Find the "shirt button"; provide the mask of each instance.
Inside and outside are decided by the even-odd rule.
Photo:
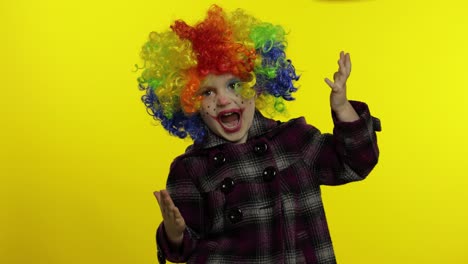
[[[234,180],[228,177],[221,182],[221,187],[220,185],[221,191],[225,194],[226,194],[230,193],[233,189],[235,185],[235,184]]]
[[[226,162],[226,159],[223,153],[219,152],[221,153],[217,153],[213,158],[214,163],[216,167],[218,167],[222,165]]]
[[[275,167],[271,166],[266,168],[265,168],[262,175],[265,182],[270,182],[276,177],[277,171]]]
[[[229,219],[233,225],[241,221],[243,216],[243,215],[242,211],[238,208],[234,208],[230,210],[228,214]]]
[[[254,146],[254,152],[259,155],[266,153],[267,149],[268,149],[268,145],[265,143],[260,143]]]

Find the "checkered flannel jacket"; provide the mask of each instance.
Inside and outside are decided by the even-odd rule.
[[[259,112],[255,113],[253,124],[249,131],[249,138],[245,144],[231,144],[211,133],[201,145],[193,145],[173,161],[167,181],[167,189],[187,224],[181,248],[173,248],[169,243],[164,230],[164,222],[160,225],[157,232],[158,258],[162,264],[167,259],[172,262],[207,263],[336,263],[321,197],[320,185],[338,185],[364,179],[377,163],[379,154],[375,131],[380,131],[380,120],[371,116],[366,104],[352,101],[352,105],[361,118],[354,122],[339,122],[334,115],[334,134],[323,134],[316,128],[306,123],[304,118],[297,118],[284,123],[265,118]]]

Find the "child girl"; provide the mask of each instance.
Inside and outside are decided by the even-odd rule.
[[[167,181],[167,189],[155,192],[163,218],[157,232],[158,258],[160,262],[217,263],[336,263],[321,198],[320,185],[337,185],[364,179],[376,164],[379,155],[375,131],[381,130],[379,121],[371,116],[366,104],[348,100],[346,94],[346,82],[351,70],[350,55],[341,51],[338,63],[339,67],[332,80],[324,79],[331,88],[330,102],[334,124],[334,134],[323,134],[300,117],[284,123],[267,118],[262,113],[271,115],[285,110],[285,102],[293,99],[292,94],[297,90],[293,83],[299,79],[291,62],[285,55],[285,33],[282,27],[261,22],[239,10],[229,13],[214,5],[208,10],[206,19],[191,27],[181,20],[175,21],[170,31],[159,33],[151,32],[147,43],[142,47],[141,55],[145,63],[139,82],[140,88],[146,92],[142,99],[148,110],[170,133],[181,138],[189,136],[195,141],[184,153],[173,161]]]

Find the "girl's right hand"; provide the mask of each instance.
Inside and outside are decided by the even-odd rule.
[[[165,189],[160,191],[155,191],[154,194],[158,202],[163,218],[165,230],[168,238],[171,243],[175,246],[179,246],[182,244],[183,236],[186,226],[185,221],[181,214],[179,210],[174,204],[169,194]]]

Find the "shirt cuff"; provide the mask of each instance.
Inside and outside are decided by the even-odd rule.
[[[355,101],[350,101],[352,106],[357,113],[359,117],[359,119],[355,121],[349,122],[344,122],[339,120],[334,112],[332,110],[332,116],[334,125],[335,125],[334,129],[334,133],[347,134],[354,131],[358,131],[370,125],[370,128],[374,131],[381,131],[381,124],[379,119],[370,115],[370,111],[366,103]]]
[[[182,245],[177,248],[173,245],[172,245],[167,237],[164,226],[164,222],[160,224],[160,225],[157,231],[157,236],[156,236],[158,247],[158,259],[162,258],[168,260],[172,262],[186,262],[192,251],[194,247],[193,239],[187,227],[184,232],[183,237]]]

